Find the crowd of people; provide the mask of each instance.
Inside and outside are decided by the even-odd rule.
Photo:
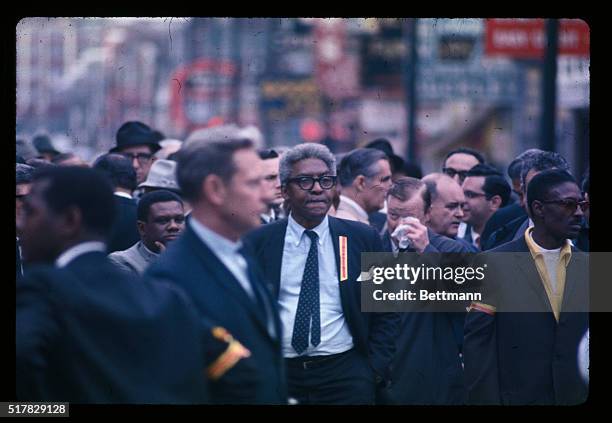
[[[142,122],[127,122],[117,130],[116,146],[90,164],[73,154],[56,151],[48,137],[36,137],[31,143],[17,139],[16,193],[16,388],[19,401],[65,401],[76,403],[267,404],[556,404],[581,404],[588,396],[588,375],[581,350],[588,346],[588,283],[583,252],[589,251],[589,175],[572,176],[567,161],[559,153],[532,149],[518,155],[503,174],[479,152],[465,147],[449,151],[438,172],[423,175],[417,164],[405,162],[383,138],[338,157],[317,142],[272,149],[259,149],[250,133],[232,124],[198,131],[184,141],[170,140]],[[500,274],[488,287],[498,293],[494,300],[471,303],[465,312],[363,312],[361,306],[361,254],[366,252],[453,253],[528,253],[532,259],[516,264],[517,271]],[[506,312],[516,303],[542,305],[543,312]]]

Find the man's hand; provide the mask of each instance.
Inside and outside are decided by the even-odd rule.
[[[429,242],[427,227],[418,221],[416,220],[411,220],[404,223],[407,227],[405,234],[410,241],[414,249],[419,253],[423,253]]]

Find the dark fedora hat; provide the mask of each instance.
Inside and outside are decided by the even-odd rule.
[[[159,142],[163,139],[163,135],[159,132],[152,129],[144,123],[136,121],[131,121],[123,124],[118,130],[116,136],[116,141],[117,145],[109,151],[111,153],[120,151],[124,148],[141,145],[149,145],[154,153],[161,149]]]
[[[61,153],[55,149],[49,137],[45,134],[41,134],[34,137],[32,141],[33,145],[40,154],[47,153],[51,153],[56,155]]]
[[[393,171],[398,171],[404,167],[404,160],[399,156],[394,153],[393,148],[390,142],[386,139],[382,138],[379,138],[372,141],[365,146],[365,148],[370,148],[377,149],[385,153],[391,162],[391,166]]]

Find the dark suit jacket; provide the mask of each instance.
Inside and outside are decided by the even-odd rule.
[[[48,266],[31,269],[17,287],[16,306],[16,381],[18,400],[23,401],[67,401],[73,403],[200,403],[208,401],[202,362],[202,340],[196,313],[184,294],[174,287],[159,283],[146,283],[128,278],[110,264],[103,253],[91,252],[77,257],[62,270]]]
[[[481,244],[483,251],[491,250],[500,246],[513,240],[522,227],[526,229],[526,225],[528,224],[528,216],[525,214],[506,223],[490,235],[484,244]],[[520,237],[522,237],[521,233]]]
[[[498,210],[490,217],[485,226],[481,235],[481,247],[487,245],[487,241],[494,232],[509,222],[520,217],[525,217],[527,216],[524,208],[517,203],[514,203],[502,208]]]
[[[347,245],[348,280],[338,282],[344,315],[357,350],[369,358],[373,368],[382,379],[388,379],[388,366],[394,354],[394,338],[396,334],[399,317],[396,313],[361,313],[361,302],[360,283],[356,281],[361,272],[361,252],[382,252],[380,238],[374,229],[362,223],[336,218],[329,216],[329,225],[335,253],[338,273],[340,276],[339,247],[339,236],[346,236],[348,240]],[[271,288],[275,298],[279,295],[281,269],[284,243],[288,222],[286,218],[256,229],[245,237],[245,243],[250,246],[264,272],[266,280],[272,284]]]
[[[21,258],[19,242],[17,238],[16,239],[16,281],[20,279],[22,276],[22,262]]]
[[[372,213],[368,214],[368,219],[371,227],[375,228],[378,233],[381,233],[383,229],[387,219],[387,217],[386,213],[382,213],[382,212],[377,211]]]
[[[145,279],[165,280],[180,286],[190,296],[200,315],[215,325],[223,327],[236,339],[251,352],[251,356],[242,360],[210,387],[212,399],[214,403],[286,404],[286,384],[280,340],[280,325],[276,303],[264,285],[256,265],[247,255],[251,284],[260,297],[264,297],[270,306],[277,336],[271,338],[266,325],[267,320],[265,311],[250,298],[233,275],[188,225],[181,237],[172,243],[160,258],[148,268],[144,275]]]
[[[108,243],[108,253],[126,250],[139,241],[140,237],[138,232],[136,223],[137,219],[137,204],[135,200],[115,195],[115,219],[110,237]]]
[[[391,404],[432,404],[443,405],[464,403],[466,396],[463,380],[463,373],[460,354],[462,350],[464,313],[421,312],[401,313],[400,330],[396,340],[397,351],[392,364],[393,380],[385,396],[385,402]],[[424,253],[464,253],[469,251],[467,247],[455,240],[435,233],[428,229],[430,242]],[[385,251],[392,251],[390,235],[387,231],[382,238]],[[415,252],[410,247],[406,252]]]
[[[520,259],[516,254],[508,254],[503,267],[514,271],[496,272],[494,278],[486,278],[485,282],[491,285],[485,292],[490,292],[498,310],[493,314],[475,310],[470,311],[466,317],[464,347],[465,376],[469,402],[483,404],[579,404],[586,400],[587,388],[580,377],[577,362],[578,345],[588,326],[588,313],[584,312],[588,304],[588,259],[574,250],[567,269],[563,303],[558,324],[554,316],[533,260]],[[521,237],[494,250],[489,253],[529,252],[525,239]],[[504,312],[499,310],[516,310],[529,305],[529,310],[543,310],[535,312]],[[487,263],[492,271],[491,258]],[[498,254],[501,261],[506,258]]]

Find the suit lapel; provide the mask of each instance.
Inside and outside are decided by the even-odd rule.
[[[355,256],[349,253],[352,244],[349,242],[347,254],[348,265],[349,273],[348,271],[349,278],[344,281],[340,281],[340,276],[341,272],[340,265],[340,259],[339,236],[346,236],[348,239],[348,235],[341,230],[338,225],[339,221],[330,216],[328,219],[329,224],[330,236],[331,236],[333,245],[340,293],[342,305],[345,314],[346,316],[350,309],[349,302],[350,295],[349,290],[350,289],[349,284],[352,285],[351,280],[351,274],[350,269],[352,264],[350,259]]]
[[[250,313],[266,334],[268,333],[263,314],[257,308],[256,304],[248,295],[230,271],[205,243],[201,241],[189,226],[188,227],[186,236],[192,245],[191,249],[199,257],[202,264],[211,275],[210,280],[242,304]],[[256,289],[253,285],[251,282],[252,289]],[[250,275],[247,274],[250,280]]]
[[[578,307],[579,311],[582,308],[580,303],[571,304],[570,301],[575,298],[582,299],[580,294],[577,298],[574,294],[577,285],[589,280],[589,267],[587,262],[585,265],[585,256],[573,249],[572,250],[572,255],[566,269],[565,287],[562,300],[561,313],[565,310],[572,311],[572,307]],[[585,271],[587,272],[585,276]]]
[[[546,310],[551,313],[554,313],[551,304],[536,266],[535,262],[531,256],[526,260],[523,258],[525,257],[524,253],[515,253],[514,255],[517,263],[517,267],[524,273],[526,281],[536,294],[536,295],[545,306]],[[520,251],[524,251],[531,254],[524,237],[520,238],[521,244]]]
[[[278,223],[273,223],[278,226],[275,231],[273,231],[269,239],[265,244],[265,248],[263,254],[265,258],[264,262],[269,266],[269,271],[265,271],[265,275],[269,276],[269,281],[272,285],[272,292],[274,299],[278,299],[280,287],[281,269],[285,238],[288,224],[288,220],[284,219]]]

